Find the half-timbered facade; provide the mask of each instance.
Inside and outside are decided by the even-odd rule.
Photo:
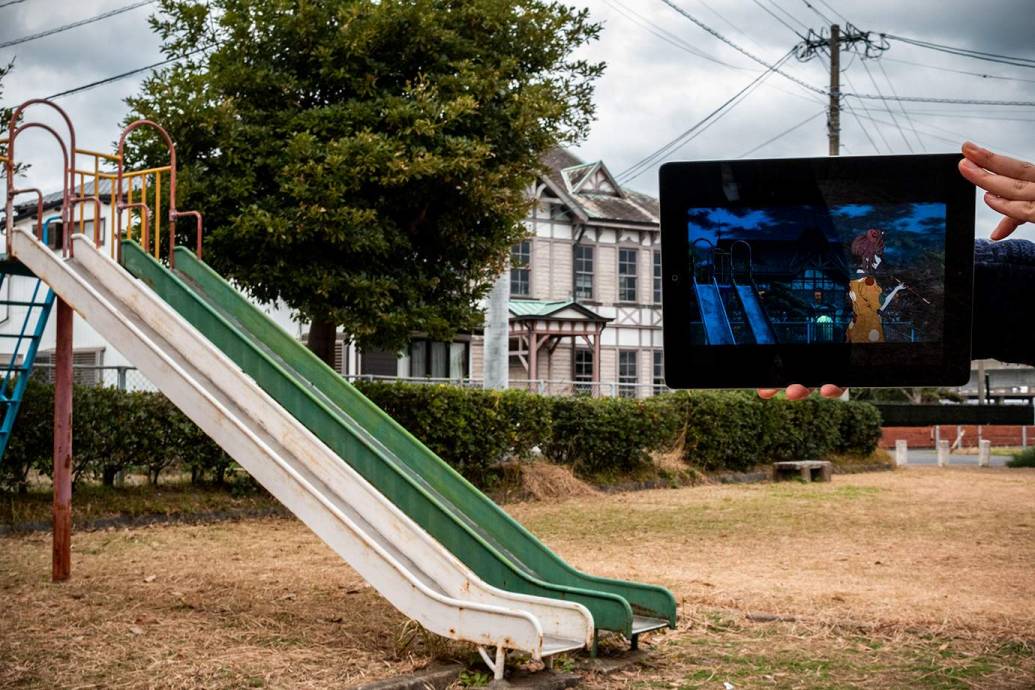
[[[602,161],[584,162],[566,150],[554,149],[544,159],[546,169],[532,190],[535,201],[526,223],[529,237],[513,247],[510,272],[511,353],[509,374],[513,386],[530,381],[551,382],[552,389],[562,393],[566,382],[583,388],[596,383],[604,394],[646,395],[662,382],[661,267],[658,202],[650,197],[620,186]],[[565,304],[566,319],[555,313],[549,332],[578,332],[579,337],[553,338],[546,344],[537,338],[538,352],[531,356],[529,334],[523,328],[528,312],[541,312],[551,304]],[[482,348],[479,336],[472,337],[472,377],[481,377]]]

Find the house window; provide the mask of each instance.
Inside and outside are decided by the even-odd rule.
[[[653,383],[656,393],[663,391],[666,387],[664,376],[664,369],[663,350],[653,350]]]
[[[620,397],[636,397],[636,384],[638,383],[637,368],[637,351],[633,350],[619,350],[618,371],[618,392]]]
[[[415,378],[454,379],[461,379],[466,377],[468,345],[466,342],[446,342],[422,340],[413,340],[410,345],[410,376]]]
[[[531,241],[525,240],[513,245],[511,253],[511,294],[515,296],[530,296],[530,275]]]
[[[635,302],[637,298],[637,257],[638,251],[634,249],[619,249],[619,260],[618,269],[619,289],[618,300],[622,302]]]
[[[574,257],[575,287],[575,299],[593,299],[593,275],[594,249],[590,246],[576,245]]]
[[[577,348],[574,352],[574,365],[573,369],[574,373],[575,389],[576,394],[592,394],[593,368],[593,351],[589,349]]]
[[[844,286],[829,278],[826,273],[821,270],[813,268],[807,268],[791,282],[791,288],[801,299],[807,303],[818,305],[840,299],[845,290]]]
[[[653,253],[653,302],[659,305],[662,301],[662,273],[661,254],[658,250]]]

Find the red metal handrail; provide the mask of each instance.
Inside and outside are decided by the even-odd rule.
[[[175,221],[181,217],[193,217],[196,222],[196,254],[200,259],[202,255],[202,229],[203,223],[201,214],[196,211],[181,211],[177,210],[176,187],[176,152],[173,140],[165,129],[151,120],[143,119],[129,124],[121,133],[117,151],[117,192],[121,197],[124,174],[124,151],[127,138],[134,131],[142,127],[149,127],[157,131],[165,142],[169,155],[169,208],[168,212],[169,226],[169,250],[168,259],[171,268],[175,266]],[[116,239],[122,238],[121,216],[117,216]],[[131,206],[119,203],[119,211]],[[146,250],[146,234],[145,236],[145,252]],[[121,245],[119,249],[121,260]]]

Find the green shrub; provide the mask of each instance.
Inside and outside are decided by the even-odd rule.
[[[372,382],[358,382],[358,389],[401,424],[406,429],[476,485],[485,486],[491,482],[495,466],[507,456],[526,456],[533,446],[544,444],[551,434],[549,398],[518,390],[495,391],[443,385]]]
[[[125,391],[105,387],[75,386],[73,393],[73,484],[87,477],[111,486],[119,473],[133,470],[146,472],[151,483],[157,483],[162,473],[172,466],[191,468],[193,477],[199,479],[209,472],[220,481],[232,464],[228,456],[162,394],[153,392]],[[24,490],[29,472],[33,469],[47,476],[52,474],[53,386],[31,379],[6,454],[0,462],[0,490]]]
[[[710,471],[721,470],[743,471],[759,464],[785,460],[820,459],[835,453],[870,454],[875,450],[881,434],[879,414],[875,408],[865,403],[830,400],[814,397],[801,401],[791,401],[781,398],[766,401],[749,392],[695,392],[673,394],[672,399],[685,406],[685,422],[683,456],[686,462]]]
[[[1010,460],[1006,462],[1006,466],[1012,468],[1024,468],[1035,467],[1035,447],[1029,447],[1014,455]]]
[[[585,474],[620,473],[635,469],[649,459],[649,452],[656,450],[671,442],[681,423],[680,408],[664,397],[644,400],[582,397],[558,397],[552,399],[553,436],[542,446],[546,457],[555,462],[570,465],[578,472]]]

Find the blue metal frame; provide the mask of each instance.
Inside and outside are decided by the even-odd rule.
[[[15,346],[4,371],[0,388],[0,404],[6,407],[0,427],[0,461],[4,456],[31,373],[41,339],[55,299],[53,291],[48,288],[46,295],[40,302],[39,297],[43,283],[37,277],[31,299],[27,301],[3,300],[0,303],[12,306],[26,307],[26,313],[17,336],[7,336],[15,338]],[[53,216],[45,220],[43,227],[43,242],[47,242],[50,222],[60,220],[60,216]],[[24,341],[28,341],[28,346],[21,363],[15,364]],[[28,335],[34,312],[38,315],[31,327],[33,331]],[[0,285],[9,274],[0,273]]]

